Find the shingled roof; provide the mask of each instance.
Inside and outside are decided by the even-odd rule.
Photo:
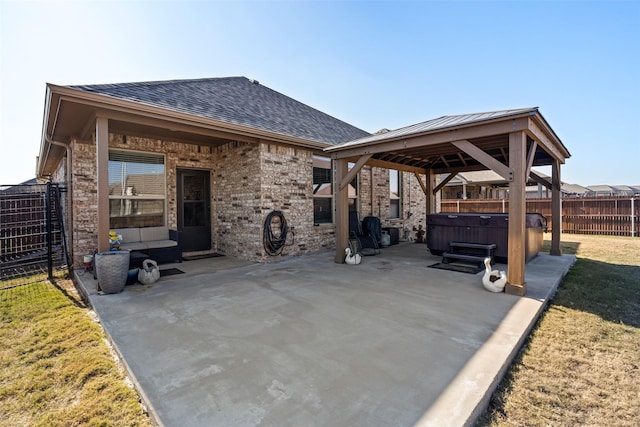
[[[180,112],[211,119],[324,143],[338,144],[369,136],[368,132],[364,131],[271,89],[245,77],[214,78],[111,84],[68,86],[71,88]]]

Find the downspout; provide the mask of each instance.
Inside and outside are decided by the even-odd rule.
[[[72,261],[74,256],[73,233],[73,221],[71,213],[73,210],[72,183],[71,175],[72,173],[72,151],[70,143],[66,143],[53,140],[45,134],[44,139],[48,144],[58,146],[65,148],[67,161],[66,170],[67,190],[67,194],[72,195],[68,199],[66,217],[69,226],[65,227],[68,234],[67,238],[67,242],[71,242],[71,244],[67,243],[67,250]],[[46,164],[50,150],[47,150],[47,154],[45,160],[42,164]],[[51,182],[51,175],[47,181]]]
[[[49,137],[45,135],[45,141],[50,144],[67,148],[69,148],[69,143],[66,143],[53,140]]]
[[[412,188],[411,181],[411,175],[409,175],[407,179],[408,181],[408,210],[406,214],[406,219],[409,219],[412,214],[411,213],[411,186]],[[403,229],[404,227],[404,221],[403,223]]]
[[[370,166],[370,215],[373,216],[374,214],[374,179],[373,166]]]

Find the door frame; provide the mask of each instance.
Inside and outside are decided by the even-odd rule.
[[[211,169],[184,168],[176,167],[176,227],[181,236],[182,243],[185,229],[184,222],[184,211],[183,188],[185,176],[203,176],[205,185],[205,217],[207,224],[201,227],[208,229],[208,234],[207,244],[201,248],[195,249],[186,248],[185,252],[196,251],[205,251],[210,250],[214,247],[213,242],[212,200],[211,177]]]

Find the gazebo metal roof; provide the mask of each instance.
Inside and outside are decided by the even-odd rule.
[[[460,147],[451,146],[452,141],[465,139],[489,155],[503,164],[508,164],[508,136],[518,120],[518,127],[523,127],[531,120],[535,125],[534,129],[541,131],[539,135],[534,135],[535,131],[526,139],[529,148],[536,138],[548,147],[537,146],[532,161],[532,166],[550,165],[554,157],[563,160],[571,155],[536,107],[488,112],[445,116],[382,133],[362,138],[327,148],[326,152],[335,154],[334,158],[344,158],[353,157],[362,152],[372,153],[372,158],[368,164],[395,168],[401,170],[421,170],[431,169],[436,173],[446,173],[466,171],[483,170],[490,168],[480,162]],[[493,125],[498,123],[503,124],[502,128]]]

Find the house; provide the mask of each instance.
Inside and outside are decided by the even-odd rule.
[[[460,172],[442,188],[442,199],[468,199],[491,198],[503,198],[507,197],[508,181],[492,170],[487,170],[483,171],[478,171]]]
[[[607,185],[593,185],[587,187],[588,191],[588,196],[595,197],[611,197],[628,196],[632,196],[640,194],[640,186],[635,186],[617,185],[613,186]]]
[[[38,183],[36,178],[33,178],[16,185],[0,185],[0,193],[12,193],[18,191],[20,191],[21,187],[37,185]]]
[[[490,170],[480,171],[460,172],[443,187],[442,192],[442,199],[504,199],[508,198],[508,184],[510,183],[494,171]],[[551,183],[552,178],[538,171],[534,171],[535,176],[532,175],[527,181],[526,192],[526,198],[551,198],[551,190],[539,182],[541,180]],[[577,184],[571,184],[562,182],[560,191],[563,198],[570,197],[581,197],[589,194],[590,190]]]
[[[255,261],[267,262],[274,253],[268,247],[272,214],[277,211],[280,225],[285,221],[291,232],[284,255],[295,255],[333,248],[336,262],[344,262],[344,249],[348,244],[348,210],[357,210],[361,216],[378,215],[383,226],[410,229],[425,223],[426,214],[436,212],[441,189],[459,173],[491,169],[509,183],[509,267],[507,291],[521,296],[526,293],[524,252],[526,183],[530,176],[552,193],[552,255],[560,255],[560,168],[571,154],[536,107],[440,117],[394,130],[384,130],[372,135],[244,77],[204,79],[75,86],[47,84],[41,144],[36,177],[67,185],[66,219],[74,264],[80,264],[84,253],[108,250],[110,228],[140,229],[139,236],[176,229],[184,252],[216,252]],[[530,168],[551,165],[552,180],[545,180]],[[435,176],[447,174],[438,184]]]
[[[562,183],[562,189],[563,197],[583,197],[588,196],[589,191],[586,187],[576,184]]]
[[[281,211],[294,234],[284,254],[296,255],[335,247],[333,180],[332,162],[324,148],[369,136],[367,132],[306,105],[245,77],[71,86],[47,84],[41,145],[37,167],[38,177],[67,185],[65,207],[68,236],[74,264],[80,265],[84,254],[108,249],[108,233],[111,228],[166,227],[179,231],[183,252],[215,252],[260,262],[270,260],[263,244],[264,220],[271,211]],[[414,228],[425,220],[425,196],[416,175],[382,167],[366,166],[353,179],[349,188],[350,209],[357,210],[361,216],[376,215],[387,226]]]

